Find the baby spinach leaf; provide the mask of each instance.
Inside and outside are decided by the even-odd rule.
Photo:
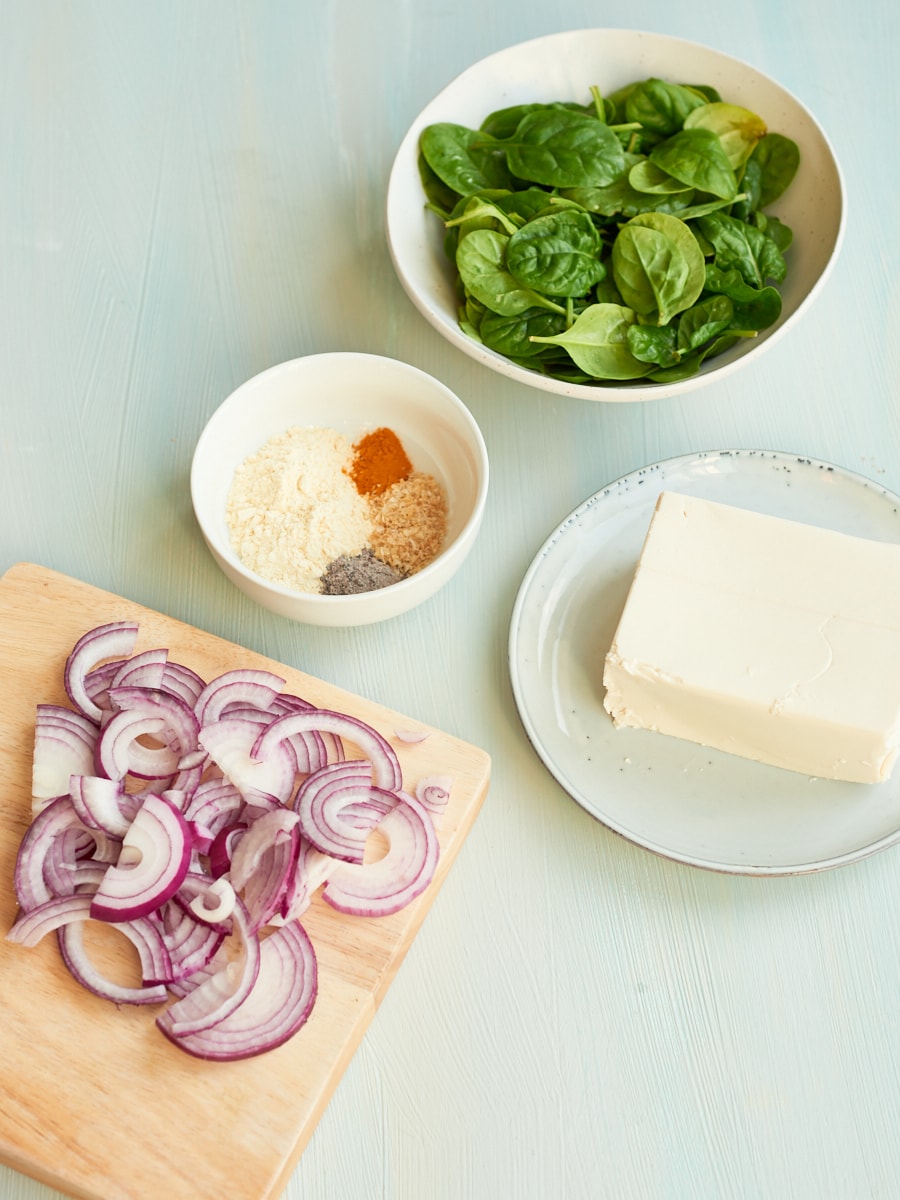
[[[789,248],[793,240],[793,230],[775,216],[766,213],[764,217],[764,224],[760,223],[759,228],[763,230],[767,236],[773,240],[782,254]],[[758,222],[764,214],[754,213],[754,220]]]
[[[512,137],[524,116],[534,112],[551,110],[574,111],[588,114],[593,112],[593,106],[566,102],[552,102],[548,103],[527,103],[511,106],[497,110],[487,116],[480,126],[481,131],[497,139],[506,139]]]
[[[603,217],[623,216],[627,219],[642,213],[656,211],[681,215],[681,211],[689,205],[695,193],[691,190],[669,195],[637,192],[631,185],[626,176],[603,188],[586,188],[564,189],[562,195],[577,202],[587,210]]]
[[[511,358],[530,359],[549,353],[548,347],[531,339],[538,336],[553,336],[566,328],[566,315],[535,307],[518,313],[506,315],[487,313],[480,324],[480,337],[485,345],[497,352]]]
[[[638,378],[648,373],[651,367],[635,358],[628,347],[628,330],[636,321],[636,315],[631,309],[611,304],[596,304],[587,308],[567,330],[556,335],[534,337],[536,342],[563,346],[577,366],[588,375],[596,379],[624,380]]]
[[[649,159],[663,171],[696,189],[709,192],[722,199],[733,200],[738,190],[736,177],[720,140],[716,134],[707,129],[684,129],[672,135],[653,149]]]
[[[604,186],[618,177],[624,169],[624,153],[617,137],[606,124],[589,115],[571,110],[549,109],[527,114],[520,123],[512,139],[500,143],[505,149],[509,170],[518,178],[552,187]]]
[[[750,156],[767,131],[767,127],[761,118],[744,107],[722,102],[716,102],[699,107],[690,112],[684,122],[684,130],[701,128],[709,130],[717,135],[733,170],[737,171]]]
[[[572,208],[535,217],[511,235],[506,251],[507,268],[520,283],[546,295],[571,297],[583,295],[606,274],[605,269],[599,258],[600,238],[588,213]]]
[[[649,158],[642,158],[628,171],[628,183],[635,190],[644,193],[664,195],[692,191],[691,187],[662,170],[655,161]]]
[[[461,125],[450,123],[438,123],[426,126],[420,137],[420,151],[432,171],[447,187],[464,196],[486,188],[509,188],[513,186],[504,156],[497,148],[500,144],[488,139],[485,135]]]
[[[636,324],[629,326],[627,333],[627,342],[629,350],[639,361],[665,367],[671,366],[678,362],[681,356],[678,349],[676,328],[672,325],[662,327]]]
[[[723,271],[738,270],[746,283],[758,288],[763,286],[769,278],[779,283],[784,279],[786,268],[785,260],[774,240],[768,237],[759,229],[722,212],[716,212],[697,218],[697,225],[703,235],[715,249],[715,263]]]
[[[508,234],[514,233],[519,226],[504,212],[491,192],[480,192],[463,199],[460,211],[455,212],[445,223],[447,228],[459,227],[460,237],[479,228],[492,228]]]
[[[627,96],[624,107],[626,120],[639,122],[646,128],[664,135],[671,134],[682,128],[686,118],[692,110],[708,102],[696,90],[655,78],[651,78],[633,87]]]
[[[731,301],[726,295],[716,294],[702,300],[681,314],[677,328],[677,344],[679,351],[685,353],[697,349],[710,339],[727,329],[733,319],[734,309]]]
[[[612,267],[615,282],[626,303],[637,312],[646,315],[657,312],[659,325],[666,325],[676,313],[690,306],[700,297],[705,281],[705,264],[702,252],[690,228],[676,217],[656,212],[637,216],[623,226],[613,246]]]
[[[753,153],[753,157],[761,169],[761,190],[760,207],[766,207],[780,197],[792,181],[800,165],[800,149],[793,140],[778,133],[770,132],[759,143]]]
[[[768,327],[776,321],[780,315],[782,306],[781,296],[777,288],[770,286],[756,288],[745,282],[737,268],[724,271],[714,264],[706,264],[706,291],[727,296],[733,305],[733,314],[729,329],[747,329],[757,331]]]
[[[458,198],[458,194],[441,180],[429,165],[423,154],[419,152],[417,161],[419,176],[426,198],[428,207],[444,220],[452,210]]]
[[[456,255],[456,264],[464,289],[492,311],[504,315],[514,315],[531,307],[540,306],[564,313],[564,308],[531,289],[521,285],[507,269],[505,255],[509,237],[492,230],[483,229],[473,231],[460,240]]]

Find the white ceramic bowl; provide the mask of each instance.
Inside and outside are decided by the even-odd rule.
[[[749,65],[716,50],[672,36],[617,29],[584,29],[548,35],[504,49],[472,65],[444,88],[417,117],[401,143],[392,168],[387,195],[386,225],[389,248],[398,277],[418,310],[452,344],[482,364],[518,382],[558,394],[600,401],[634,401],[679,395],[723,378],[753,361],[791,329],[810,306],[828,278],[842,242],[845,220],[845,198],[842,174],[827,137],[809,111],[787,90]],[[607,94],[628,83],[650,77],[712,85],[728,101],[745,106],[763,118],[769,128],[795,140],[801,152],[801,167],[789,188],[770,210],[794,230],[794,242],[788,252],[788,277],[781,288],[783,307],[779,321],[760,335],[707,362],[695,377],[669,384],[586,385],[565,383],[516,365],[464,334],[459,326],[451,266],[442,250],[442,230],[438,218],[427,209],[418,170],[418,144],[421,131],[429,124],[445,121],[477,128],[491,111],[520,103],[559,99],[587,102],[592,84]]]
[[[453,576],[471,550],[482,521],[488,487],[489,469],[487,452],[479,427],[459,398],[442,383],[409,364],[384,357],[352,352],[320,354],[284,362],[255,376],[236,389],[213,414],[198,440],[192,463],[191,492],[195,514],[210,551],[227,578],[260,605],[298,622],[330,626],[358,626],[398,616],[429,598]],[[415,469],[431,474],[444,486],[449,510],[445,544],[439,556],[418,572],[384,589],[350,595],[320,595],[294,591],[260,577],[242,564],[231,545],[226,516],[226,500],[237,467],[272,437],[294,426],[317,426],[336,430],[353,442],[368,430],[387,425],[398,435]]]

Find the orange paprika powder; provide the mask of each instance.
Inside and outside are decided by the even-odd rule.
[[[359,493],[363,495],[379,495],[398,482],[409,478],[413,468],[400,440],[392,430],[386,427],[380,427],[364,435],[353,446],[354,456],[348,472]]]

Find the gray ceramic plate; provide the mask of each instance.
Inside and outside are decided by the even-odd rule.
[[[826,463],[779,452],[731,450],[680,457],[642,469],[605,487],[572,512],[546,540],[525,575],[512,614],[509,649],[512,688],[524,728],[543,763],[569,795],[606,826],[645,848],[690,865],[747,875],[782,875],[820,870],[852,862],[900,841],[900,771],[881,785],[856,785],[821,780],[748,761],[653,732],[615,729],[603,708],[602,669],[656,500],[665,488],[885,541],[900,542],[900,498],[863,477]]]

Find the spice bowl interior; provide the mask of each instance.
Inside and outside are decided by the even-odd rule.
[[[456,573],[471,550],[481,525],[487,496],[489,469],[486,447],[478,425],[461,400],[440,381],[409,364],[385,357],[351,351],[305,356],[273,366],[239,386],[212,415],[197,442],[191,469],[191,497],[198,524],[213,558],[228,579],[255,602],[279,615],[304,623],[331,626],[356,626],[389,619],[412,609],[434,595]],[[236,471],[272,439],[296,429],[331,431],[353,446],[378,429],[391,431],[399,440],[414,472],[431,477],[443,492],[446,510],[442,547],[427,564],[387,586],[346,594],[320,594],[272,581],[248,567],[235,550],[227,512]]]
[[[724,379],[747,367],[788,333],[808,311],[831,274],[843,240],[846,217],[845,191],[841,169],[825,131],[797,96],[753,66],[709,47],[674,36],[626,29],[587,29],[558,32],[504,48],[469,66],[443,88],[414,119],[398,148],[388,183],[385,220],[389,250],[398,278],[420,314],[452,345],[482,365],[518,383],[571,398],[607,402],[643,401],[681,395]],[[768,130],[794,140],[801,160],[793,181],[767,211],[792,231],[778,317],[753,336],[743,336],[723,352],[706,356],[694,374],[651,381],[644,378],[583,382],[531,369],[491,348],[488,339],[472,335],[462,326],[459,289],[441,218],[427,203],[420,166],[421,136],[428,126],[445,124],[477,131],[490,114],[551,102],[589,104],[592,86],[603,96],[648,79],[703,86],[718,92],[723,100],[757,114]]]

